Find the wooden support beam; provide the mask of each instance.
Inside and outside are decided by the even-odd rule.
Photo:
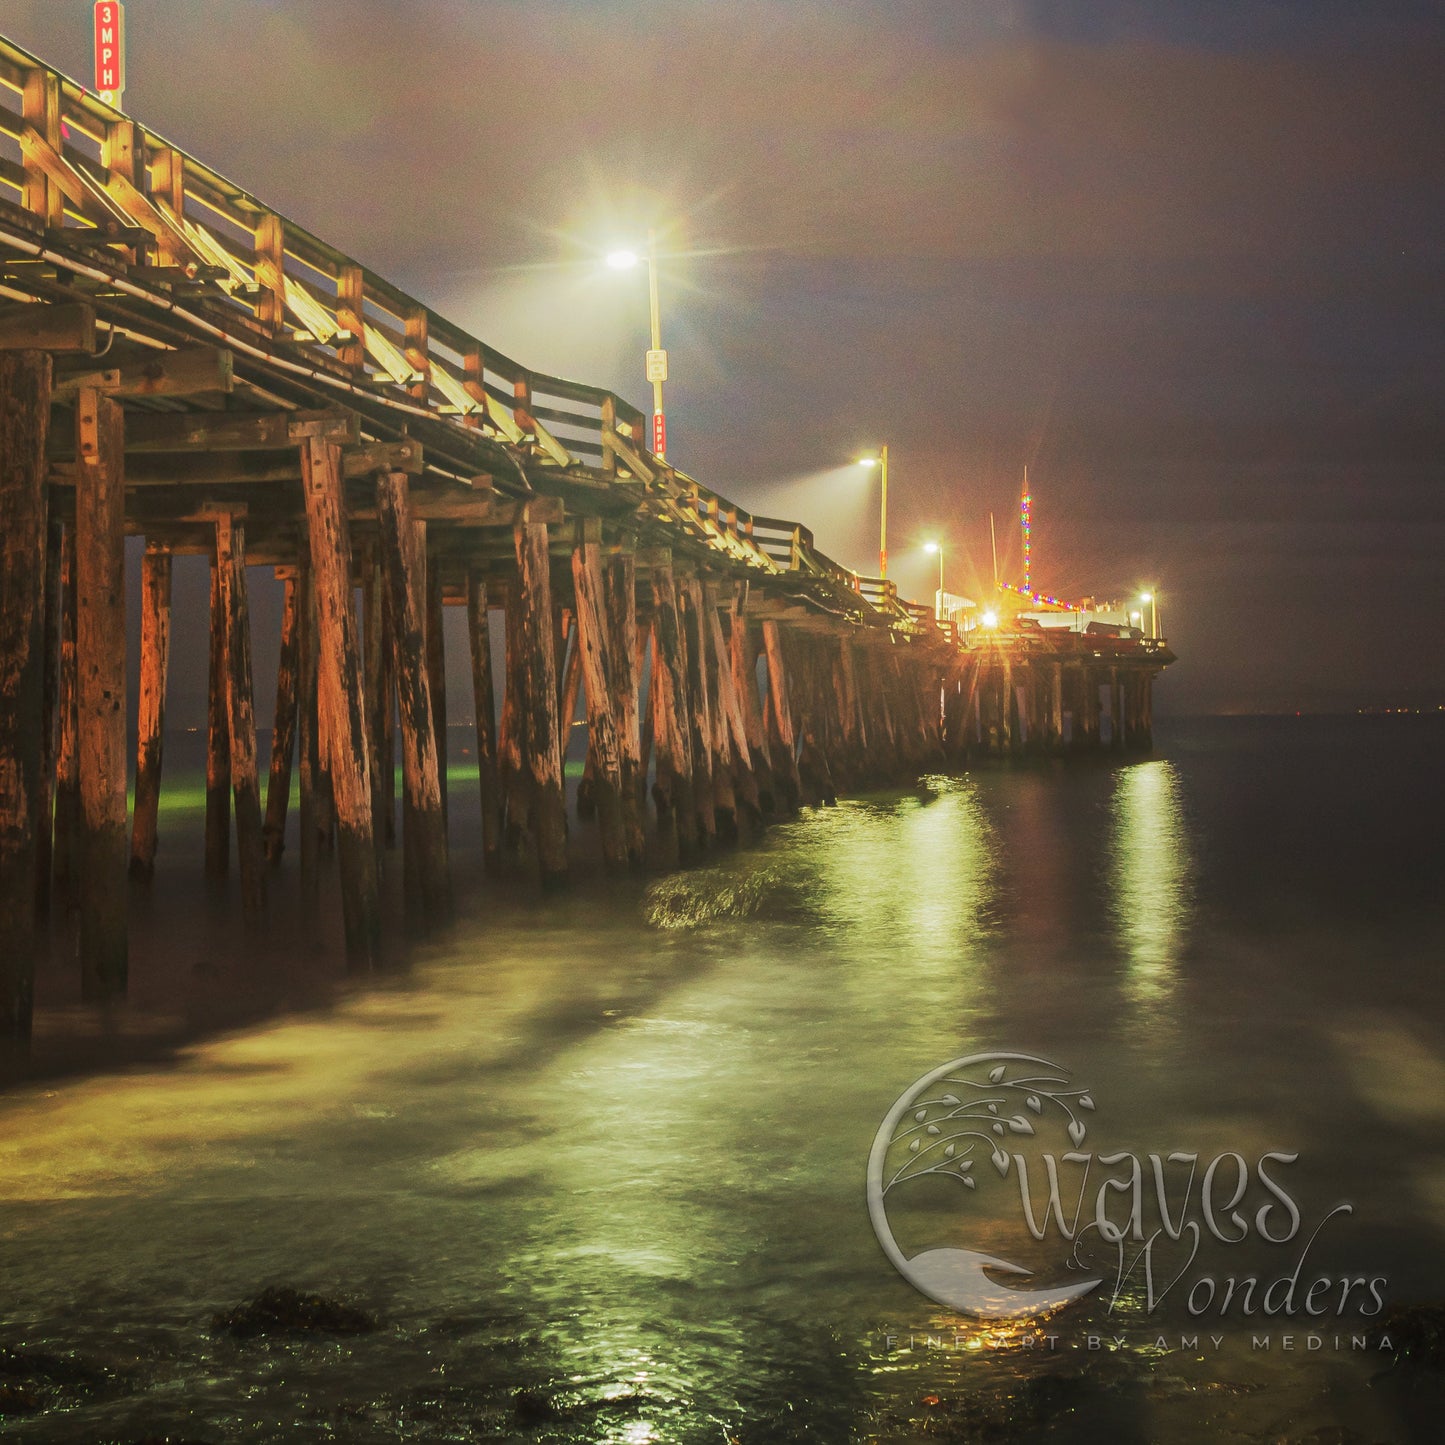
[[[498,876],[501,871],[503,800],[498,767],[498,746],[490,628],[488,617],[486,576],[481,570],[470,569],[467,578],[467,604],[483,846],[484,868],[489,875]]]
[[[142,564],[141,593],[141,646],[134,800],[131,839],[130,876],[149,880],[155,870],[170,640],[172,556],[165,544],[148,542]]]
[[[231,392],[233,385],[232,352],[215,347],[203,346],[151,352],[113,368],[98,369],[90,362],[76,367],[68,365],[56,376],[56,398],[71,396],[83,390],[95,390],[115,399],[127,397],[174,397]]]
[[[59,733],[59,703],[61,660],[63,523],[53,514],[48,517],[43,595],[40,771],[33,812],[36,843],[36,920],[44,927],[50,919],[53,870],[54,811],[58,765]]]
[[[127,419],[126,447],[128,459],[139,453],[217,451],[294,450],[303,435],[315,434],[331,444],[352,447],[360,442],[360,422],[356,412],[336,410],[309,412],[133,412]],[[293,461],[293,473],[299,476],[299,458]],[[32,310],[72,308],[22,308]]]
[[[76,353],[93,354],[96,348],[95,307],[84,303],[61,303],[57,304],[22,304],[4,307],[0,312],[0,351],[31,349],[53,353]]]
[[[314,911],[319,895],[320,856],[331,835],[327,777],[322,768],[322,745],[319,733],[316,605],[308,545],[297,561],[298,614],[298,677],[297,681],[299,801],[298,814],[301,899],[309,923],[314,922]]]
[[[608,626],[600,542],[600,523],[584,521],[571,559],[574,588],[576,645],[585,684],[590,758],[593,768],[593,792],[604,859],[609,867],[620,868],[628,862],[628,847],[622,805],[620,700],[615,696],[617,667]]]
[[[540,872],[544,887],[567,878],[565,797],[562,758],[558,737],[557,676],[552,634],[551,591],[547,524],[526,520],[514,527],[514,543],[519,582],[518,621],[521,645],[521,733],[523,760],[529,775]]]
[[[654,561],[651,569],[654,649],[653,653],[651,709],[656,758],[656,772],[653,794],[657,815],[661,866],[674,867],[679,857],[692,853],[697,843],[696,811],[694,807],[690,732],[687,719],[687,665],[678,610],[671,556],[665,561]]]
[[[260,486],[300,481],[300,469],[295,456],[279,452],[216,452],[194,455],[178,452],[159,454],[140,453],[127,475],[130,515],[143,521],[154,519],[174,523],[212,516],[226,505],[206,500],[202,487]],[[345,481],[368,481],[379,471],[419,472],[423,465],[420,444],[414,441],[371,443],[343,453],[343,474]],[[61,485],[73,485],[78,469],[75,463],[57,461],[51,467],[51,481]],[[352,521],[375,519],[373,510],[362,508],[347,512]],[[151,499],[146,492],[165,488],[165,494]]]
[[[387,840],[387,826],[394,797],[387,792],[384,771],[388,750],[386,743],[387,723],[392,704],[390,635],[387,628],[386,586],[381,561],[379,544],[371,544],[361,556],[362,629],[374,840],[380,861],[383,857]]]
[[[448,741],[445,633],[444,625],[445,611],[440,559],[422,540],[421,550],[425,558],[425,591],[426,667],[437,753],[440,794],[444,825],[448,815]],[[425,539],[427,524],[420,521],[421,535]]]
[[[717,811],[713,780],[713,755],[708,684],[701,620],[701,589],[695,577],[679,578],[678,588],[686,671],[685,711],[692,764],[693,800],[700,840],[705,846],[717,836]]]
[[[38,66],[26,72],[22,90],[22,117],[51,154],[58,153],[63,143],[61,123],[60,84],[58,76]],[[37,216],[47,228],[58,229],[64,225],[64,192],[37,153],[22,150],[24,173],[23,204],[26,210]]]
[[[266,857],[273,866],[279,864],[284,851],[286,822],[289,805],[293,759],[296,749],[298,706],[301,589],[298,577],[294,573],[284,581],[284,597],[273,721],[271,753],[263,834]]]
[[[226,620],[220,560],[215,556],[213,536],[210,581],[207,717],[206,793],[204,859],[206,876],[213,880],[225,879],[229,864],[231,820],[231,752],[226,694]]]
[[[784,805],[788,811],[796,811],[801,798],[801,780],[797,763],[797,753],[788,675],[779,625],[775,620],[767,619],[762,624],[767,673],[767,716],[771,727],[770,754]]]
[[[311,569],[316,598],[319,726],[328,749],[336,817],[347,953],[354,966],[367,966],[378,961],[380,941],[379,884],[372,829],[365,713],[351,581],[350,542],[344,510],[341,450],[319,438],[308,438],[302,451]]]
[[[608,561],[604,573],[606,611],[611,648],[613,687],[617,703],[623,821],[628,859],[635,866],[642,862],[646,851],[642,809],[644,780],[639,709],[639,640],[636,611],[636,571],[634,555],[626,550]]]
[[[739,706],[750,758],[757,785],[760,811],[767,816],[777,811],[778,797],[764,724],[757,675],[758,644],[754,638],[751,625],[744,612],[741,594],[747,584],[739,584],[735,594],[729,634],[730,661],[733,677],[733,692]]]
[[[265,853],[258,781],[248,595],[246,586],[244,522],[226,515],[216,521],[216,554],[221,583],[221,602],[225,619],[224,648],[227,720],[239,870],[243,908],[248,917],[258,917],[265,903]]]
[[[43,352],[25,351],[0,354],[0,1049],[24,1043],[30,1035],[37,943],[36,913],[37,863],[35,798],[41,788],[47,521],[44,460],[50,413],[51,361]]]
[[[754,771],[741,704],[735,690],[731,650],[722,626],[718,585],[707,581],[703,586],[703,618],[707,631],[707,649],[711,671],[710,680],[715,712],[715,769],[720,768],[728,773],[733,795],[734,817],[754,830],[761,824],[761,812],[758,784]],[[728,586],[730,622],[733,602],[732,587]]]
[[[77,636],[80,816],[80,954],[83,993],[88,999],[103,1000],[125,993],[128,971],[127,905],[126,670],[124,563],[124,418],[119,405],[94,391],[83,391],[77,402],[78,454],[88,459],[76,494]]]
[[[60,584],[61,600],[60,662],[57,699],[58,714],[53,855],[54,885],[68,911],[79,905],[79,834],[80,824],[78,711],[77,634],[78,602],[76,592],[75,528],[73,522],[65,527],[62,539]]]
[[[425,583],[421,573],[425,563],[425,541],[410,513],[407,477],[400,472],[378,476],[376,486],[380,523],[379,540],[393,629],[393,653],[402,745],[404,786],[403,859],[408,921],[413,928],[422,933],[444,924],[451,917],[452,903],[446,828],[439,773],[440,762],[426,652]]]

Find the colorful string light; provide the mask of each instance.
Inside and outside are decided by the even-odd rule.
[[[1020,509],[1023,546],[1023,585],[1021,590],[1026,594],[1032,595],[1031,582],[1032,557],[1031,548],[1031,498],[1028,485],[1026,466],[1024,472],[1024,483]]]

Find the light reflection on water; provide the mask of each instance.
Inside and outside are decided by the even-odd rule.
[[[1156,759],[1119,770],[1112,809],[1112,905],[1125,958],[1127,995],[1149,1023],[1167,1024],[1175,1019],[1167,1006],[1176,983],[1180,949],[1188,929],[1190,900],[1190,855],[1177,768],[1168,760]]]
[[[37,1441],[166,1433],[201,1439],[752,1441],[948,1438],[1078,1438],[1081,1418],[1124,1439],[1195,1438],[1202,1399],[1221,1438],[1273,1438],[1282,1418],[1304,1430],[1346,1418],[1369,1439],[1401,1438],[1359,1360],[1159,1351],[1157,1322],[1088,1305],[1058,1325],[1123,1337],[1122,1349],[1047,1357],[1015,1326],[980,1326],[943,1313],[892,1275],[867,1224],[862,1175],[873,1132],[901,1088],[933,1064],[985,1048],[1036,1049],[1098,1085],[1101,1145],[1111,1126],[1163,1145],[1299,1145],[1315,1159],[1329,1201],[1346,1189],[1359,1206],[1356,1253],[1397,1248],[1423,1289],[1445,1292],[1439,1217],[1392,1215],[1395,1197],[1433,1198],[1442,1172],[1431,1089],[1445,1055],[1402,980],[1371,993],[1371,1036],[1413,1062],[1407,1076],[1375,1066],[1345,1025],[1359,1002],[1349,975],[1326,975],[1302,996],[1295,969],[1317,964],[1281,943],[1271,973],[1237,939],[1253,900],[1233,859],[1252,840],[1230,827],[1207,769],[1189,752],[1120,769],[984,773],[804,815],[751,849],[653,884],[583,885],[544,912],[497,897],[403,978],[345,996],[334,1008],[194,1044],[175,1064],[33,1087],[0,1101],[1,1345],[78,1356],[106,1376],[0,1428]],[[352,1298],[379,1314],[382,1330],[353,1340],[240,1343],[208,1331],[209,1317],[277,1282]],[[1364,1171],[1340,1152],[1339,1135],[1353,1126],[1376,1149]],[[983,1217],[963,1202],[943,1221],[966,1242]],[[1291,999],[1292,1015],[1244,1001]],[[1354,924],[1330,914],[1343,947]]]

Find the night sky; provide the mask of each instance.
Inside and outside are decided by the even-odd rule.
[[[411,3],[128,0],[129,113],[524,363],[616,389],[644,407],[645,283],[600,267],[601,253],[661,229],[671,461],[755,510],[798,518],[840,562],[876,570],[876,476],[847,463],[883,440],[891,451],[890,571],[914,597],[930,594],[936,565],[919,544],[941,536],[953,590],[972,590],[988,572],[988,512],[997,514],[1005,575],[1017,576],[1017,486],[1026,463],[1034,489],[1036,582],[1065,597],[1158,588],[1162,622],[1182,659],[1158,690],[1160,711],[1294,710],[1445,701],[1445,430],[1441,244],[1445,10],[1437,3],[1340,0],[778,3]],[[0,0],[0,30],[60,68],[88,80],[90,5],[83,0]]]

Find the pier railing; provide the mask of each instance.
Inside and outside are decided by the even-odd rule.
[[[227,340],[240,334],[280,365],[303,358],[308,374],[344,386],[402,418],[421,417],[504,443],[534,466],[607,483],[634,484],[658,520],[674,523],[685,536],[751,569],[796,575],[869,621],[911,635],[934,635],[964,646],[963,633],[935,623],[933,606],[902,599],[894,582],[859,576],[819,551],[807,526],[784,519],[756,516],[663,462],[648,450],[646,416],[613,392],[536,371],[484,342],[27,52],[0,37],[0,220],[42,265],[51,245],[63,248],[73,268],[77,252],[129,295],[204,325],[223,321]]]

